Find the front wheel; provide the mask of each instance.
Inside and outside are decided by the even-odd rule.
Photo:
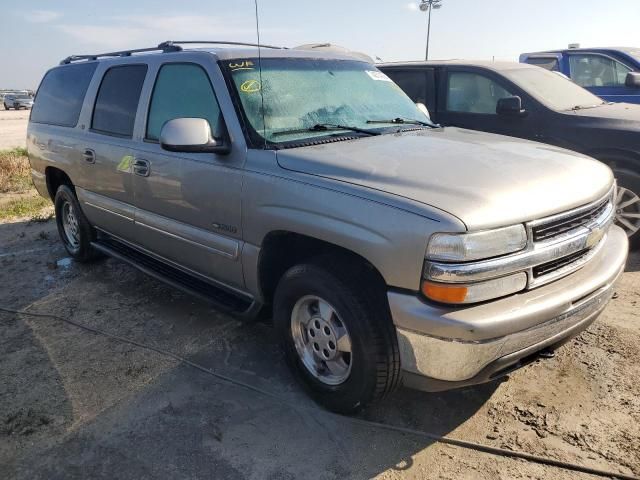
[[[328,259],[316,262],[294,266],[285,273],[276,290],[274,302],[274,321],[287,361],[294,372],[316,401],[328,409],[338,413],[351,414],[384,397],[398,386],[400,375],[400,365],[397,341],[383,289],[378,289],[363,281],[362,271],[359,276],[357,267],[345,268],[334,268]]]
[[[616,207],[616,224],[623,228],[627,234],[632,249],[636,249],[640,248],[640,175],[636,173],[625,170],[615,170],[615,174],[618,184]]]
[[[58,188],[55,198],[55,213],[57,226],[60,237],[68,253],[76,260],[82,262],[87,262],[99,257],[101,255],[90,244],[96,237],[94,229],[84,215],[77,199],[72,189],[66,185],[62,185]]]

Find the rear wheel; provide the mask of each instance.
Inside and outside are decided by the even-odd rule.
[[[640,174],[626,170],[615,170],[614,173],[616,177],[618,184],[616,207],[616,224],[625,230],[629,239],[631,248],[636,249],[640,248]]]
[[[400,377],[400,366],[397,342],[384,291],[363,280],[366,274],[354,266],[336,268],[329,258],[322,258],[314,262],[295,266],[288,270],[278,284],[274,300],[274,320],[288,363],[316,401],[328,409],[340,413],[351,414],[384,397],[397,387]]]
[[[95,240],[96,236],[95,231],[84,215],[81,209],[78,201],[72,189],[66,185],[62,185],[58,188],[55,198],[55,210],[57,227],[61,239],[68,253],[76,260],[82,262],[87,262],[99,257],[101,255],[91,246],[91,242]]]

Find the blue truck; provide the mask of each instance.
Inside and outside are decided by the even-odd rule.
[[[520,62],[539,66],[546,69],[559,72],[570,78],[576,83],[609,102],[624,102],[640,104],[640,48],[615,47],[601,48],[581,48],[572,44],[569,49],[520,54]]]

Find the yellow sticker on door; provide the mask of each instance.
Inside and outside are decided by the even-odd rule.
[[[261,87],[261,86],[258,80],[247,80],[241,84],[240,89],[242,92],[247,93],[254,93],[260,91]]]
[[[117,170],[122,172],[126,172],[130,171],[130,168],[133,160],[133,156],[129,155],[124,155],[126,156],[123,156],[117,167]]]

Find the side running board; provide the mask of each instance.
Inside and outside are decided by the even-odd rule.
[[[216,309],[244,317],[255,317],[259,307],[253,299],[235,293],[203,280],[154,258],[107,235],[102,235],[99,239],[91,244],[95,249],[109,256],[123,261],[149,275],[174,287],[212,303]]]

